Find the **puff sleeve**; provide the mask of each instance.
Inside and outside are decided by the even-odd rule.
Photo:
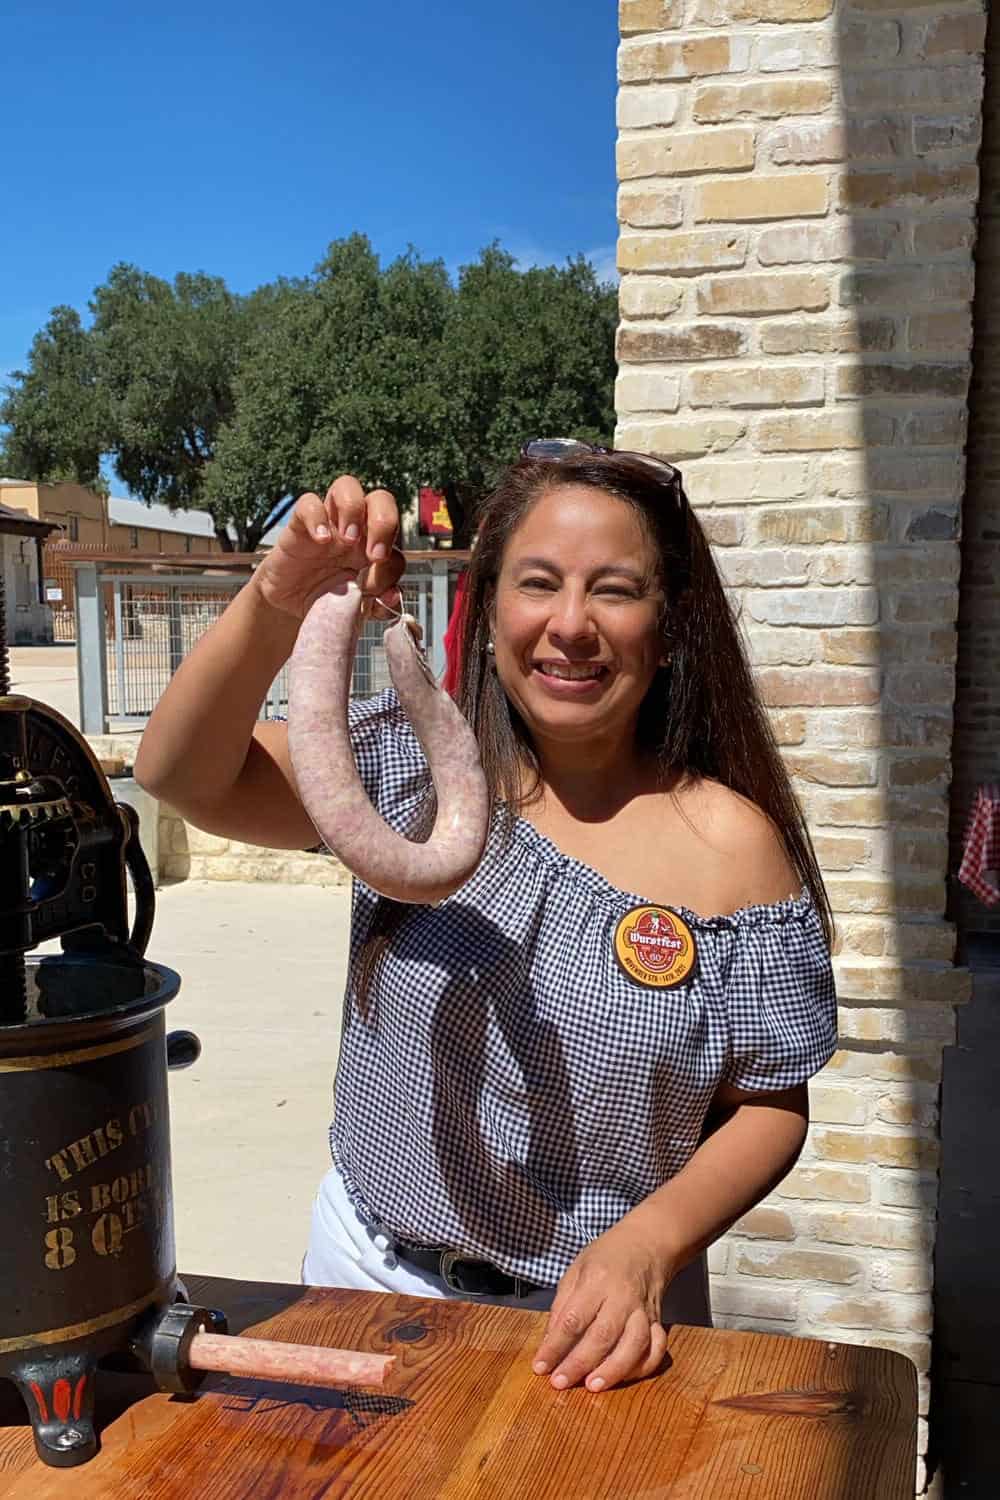
[[[745,1091],[779,1091],[804,1082],[829,1062],[837,1043],[836,996],[831,962],[817,909],[806,893],[801,898],[768,908],[748,909],[736,932],[727,984],[730,1050],[724,1081]]]

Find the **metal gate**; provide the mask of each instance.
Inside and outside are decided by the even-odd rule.
[[[102,564],[79,563],[75,564],[81,681],[81,711],[84,733],[106,733],[109,720],[138,726],[145,722],[180,664],[245,584],[249,575],[122,574],[116,569],[110,577]],[[441,553],[408,558],[403,588],[405,608],[417,618],[436,674],[444,670],[443,636],[449,619],[452,580],[466,563],[464,558]],[[363,697],[378,692],[389,683],[382,640],[385,622],[366,622],[360,636],[352,680],[352,695]],[[262,717],[283,716],[287,710],[287,670],[283,668],[273,683],[262,709]]]

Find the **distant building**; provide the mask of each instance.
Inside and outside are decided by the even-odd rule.
[[[44,599],[41,558],[43,545],[53,530],[50,523],[41,522],[26,515],[23,511],[0,504],[0,567],[3,577],[5,599],[6,637],[8,644],[42,644],[52,641],[53,635],[51,613]]]
[[[167,506],[112,496],[106,499],[88,488],[72,483],[48,484],[0,478],[0,503],[55,527],[52,539],[114,551],[134,551],[140,553],[217,553],[223,550],[208,512],[197,510],[170,510]],[[267,547],[273,539],[264,539],[262,546]]]
[[[75,576],[70,548],[79,547],[83,554],[105,551],[140,557],[186,555],[196,558],[224,552],[208,512],[197,510],[171,510],[165,506],[122,497],[104,497],[89,488],[69,482],[48,484],[0,477],[0,511],[24,522],[16,540],[4,535],[3,552],[7,589],[8,639],[12,643],[71,642],[75,637]],[[50,545],[38,540],[29,559],[24,540],[43,536]],[[276,527],[261,540],[261,548],[267,550],[277,537]],[[29,594],[38,602],[29,610],[26,601]]]

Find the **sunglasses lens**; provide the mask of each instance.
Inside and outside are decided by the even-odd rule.
[[[608,455],[614,451],[569,438],[537,438],[525,443],[521,450],[521,458],[554,461],[580,455]],[[669,482],[681,484],[681,473],[672,465],[665,461],[649,455],[617,449],[617,456],[636,460]]]
[[[663,461],[643,455],[642,460],[646,466],[667,478],[672,479],[679,478],[679,473],[675,467]]]
[[[598,450],[585,443],[570,438],[554,438],[550,439],[535,439],[526,444],[522,450],[522,457],[557,460],[578,454],[591,454]]]

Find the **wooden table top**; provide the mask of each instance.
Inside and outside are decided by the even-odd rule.
[[[7,1500],[303,1500],[367,1495],[382,1500],[599,1500],[888,1500],[910,1500],[914,1491],[917,1381],[912,1363],[888,1351],[771,1335],[675,1326],[669,1330],[669,1358],[658,1376],[595,1396],[579,1388],[558,1393],[529,1370],[547,1315],[467,1303],[188,1276],[189,1301],[225,1310],[232,1331],[397,1355],[383,1389],[330,1391],[209,1375],[193,1401],[153,1392],[149,1379],[100,1372],[98,1406],[103,1449],[88,1465],[64,1471],[37,1462],[26,1417],[13,1385],[0,1380],[0,1498]]]

